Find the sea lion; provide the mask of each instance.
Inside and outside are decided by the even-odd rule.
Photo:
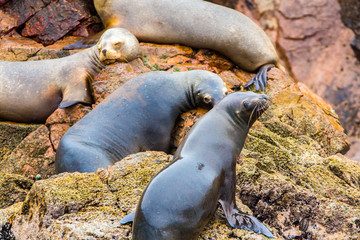
[[[258,71],[255,77],[245,85],[245,88],[255,83],[256,91],[260,89],[265,90],[267,70],[275,65],[283,70],[285,69],[279,64],[279,58],[273,45],[268,37],[262,29],[248,17],[236,10],[205,1],[201,0],[139,0],[135,1],[131,0],[94,0],[95,7],[106,29],[114,27],[122,27],[127,29],[135,35],[140,41],[169,44],[181,44],[197,48],[206,48],[215,50],[226,56],[238,66],[246,71],[253,72]],[[98,35],[94,35],[66,47],[69,49],[82,47],[86,47],[96,42]]]
[[[106,31],[95,46],[69,56],[57,59],[19,62],[0,61],[0,119],[18,122],[29,123],[43,123],[56,108],[65,108],[77,103],[81,103],[87,105],[91,105],[92,101],[91,90],[91,83],[94,77],[105,67],[105,63],[116,60],[125,61],[130,61],[140,56],[140,52],[139,43],[135,36],[125,29],[113,28]]]
[[[228,95],[194,125],[181,143],[174,156],[173,162],[159,172],[150,182],[145,189],[137,206],[135,213],[131,213],[121,220],[122,225],[133,220],[132,240],[153,239],[169,239],[173,240],[186,239],[194,239],[204,227],[216,210],[218,201],[221,204],[228,222],[232,227],[245,229],[260,233],[272,238],[271,232],[259,221],[253,217],[239,212],[236,206],[235,197],[236,161],[243,147],[249,129],[256,120],[268,107],[267,95],[262,95],[251,92],[237,92]]]
[[[215,74],[204,70],[196,70],[187,72],[163,72],[159,71],[144,73],[132,79],[121,86],[106,98],[87,115],[69,129],[61,139],[56,155],[55,165],[57,172],[93,172],[100,168],[105,168],[130,154],[142,151],[151,150],[169,152],[171,133],[178,115],[196,107],[210,108],[224,97],[227,92],[225,85],[221,78]]]

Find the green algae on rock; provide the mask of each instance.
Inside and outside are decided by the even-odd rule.
[[[10,206],[13,204],[24,201],[25,198],[28,192],[33,184],[33,181],[27,178],[20,175],[10,174],[4,173],[0,173],[0,209],[2,209]]]

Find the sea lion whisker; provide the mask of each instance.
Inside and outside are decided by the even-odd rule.
[[[256,104],[252,111],[249,118],[248,123],[249,128],[250,126],[250,124],[252,117],[258,106]]]

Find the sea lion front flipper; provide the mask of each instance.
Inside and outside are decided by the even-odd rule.
[[[58,107],[59,108],[66,108],[80,103],[86,106],[91,106],[93,102],[92,93],[93,92],[91,84],[91,78],[87,73],[84,77],[80,75],[75,81],[69,81],[66,86],[62,93],[63,97],[61,102]],[[82,79],[86,79],[82,81],[78,81]]]
[[[259,85],[262,92],[265,88],[267,79],[267,71],[275,66],[271,64],[268,64],[261,67],[258,72],[251,80],[247,82],[244,86],[246,88],[252,85],[253,84],[255,84],[255,88],[257,92],[259,89]]]
[[[69,45],[63,47],[64,50],[68,50],[79,49],[88,48],[94,46],[98,41],[102,35],[105,31],[106,29],[103,30],[95,34],[82,39]]]
[[[134,221],[135,213],[135,211],[132,212],[124,217],[124,218],[121,219],[120,222],[122,225],[130,223]]]

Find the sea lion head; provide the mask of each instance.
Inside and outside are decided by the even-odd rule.
[[[221,78],[217,75],[208,71],[200,70],[191,71],[192,76],[190,77],[194,80],[193,91],[196,106],[201,108],[210,109],[216,104],[225,96],[228,94],[228,91],[225,84]]]
[[[254,123],[265,111],[269,105],[269,100],[266,94],[258,94],[251,92],[236,92],[230,94],[221,101],[220,105],[225,105],[226,110],[229,115],[238,120],[241,124],[245,124],[250,128]]]
[[[116,60],[129,62],[141,56],[141,53],[139,43],[136,37],[131,33],[127,30],[122,28],[112,28],[105,31],[102,35],[97,44],[99,52],[100,61],[106,63],[106,64],[111,63],[116,61]]]

